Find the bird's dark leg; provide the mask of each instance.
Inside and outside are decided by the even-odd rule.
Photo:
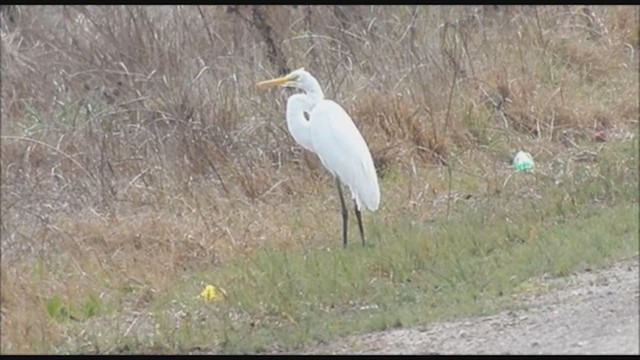
[[[363,228],[362,223],[361,215],[361,211],[358,208],[357,203],[354,199],[354,207],[358,224],[359,229],[362,241],[362,245],[364,246],[365,244],[365,240]]]
[[[336,182],[340,199],[341,203],[342,210],[343,226],[343,245],[346,249],[347,245],[347,231],[348,213],[343,197],[342,191],[340,182],[338,178],[336,178]]]

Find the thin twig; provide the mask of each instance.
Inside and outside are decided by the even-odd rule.
[[[454,65],[454,74],[449,95],[446,114],[445,119],[445,123],[442,135],[445,139],[450,118],[451,107],[453,95],[458,75],[458,67]],[[447,160],[446,164],[448,176],[448,194],[447,199],[446,218],[449,219],[451,197],[452,179],[452,175],[451,164]]]

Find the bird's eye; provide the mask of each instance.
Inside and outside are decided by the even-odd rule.
[[[304,116],[307,121],[311,118],[310,117],[309,113],[305,111],[304,113],[303,111]]]

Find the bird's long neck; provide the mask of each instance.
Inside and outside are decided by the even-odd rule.
[[[305,111],[308,115],[315,105],[319,102],[324,99],[324,94],[319,84],[315,78],[310,77],[301,88],[307,94],[295,94],[289,97],[287,104],[287,113],[286,113],[288,129],[296,141],[302,146],[309,150],[314,151],[310,126],[310,122],[305,117]]]
[[[313,146],[311,137],[310,122],[306,120],[304,112],[309,112],[319,100],[315,100],[309,96],[304,94],[295,94],[290,96],[287,102],[286,118],[289,131],[293,137],[300,145],[309,150],[313,151]]]
[[[312,80],[305,89],[304,89],[306,93],[310,100],[309,101],[312,105],[313,106],[314,105],[321,100],[324,99],[324,94],[319,84],[315,78],[312,79]]]

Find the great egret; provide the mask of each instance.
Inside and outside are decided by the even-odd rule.
[[[347,185],[351,191],[359,229],[364,246],[365,240],[360,211],[364,208],[373,211],[377,210],[380,202],[380,193],[376,171],[368,146],[350,117],[340,105],[333,101],[324,98],[324,94],[317,80],[308,72],[300,68],[283,77],[257,83],[258,88],[269,88],[277,86],[293,87],[304,91],[306,94],[300,93],[289,96],[287,103],[286,116],[288,129],[295,140],[303,147],[315,153],[329,172],[335,177],[342,208],[343,228],[343,246],[347,247],[347,231],[348,213],[342,193],[341,182]],[[309,120],[304,117],[307,113]]]

